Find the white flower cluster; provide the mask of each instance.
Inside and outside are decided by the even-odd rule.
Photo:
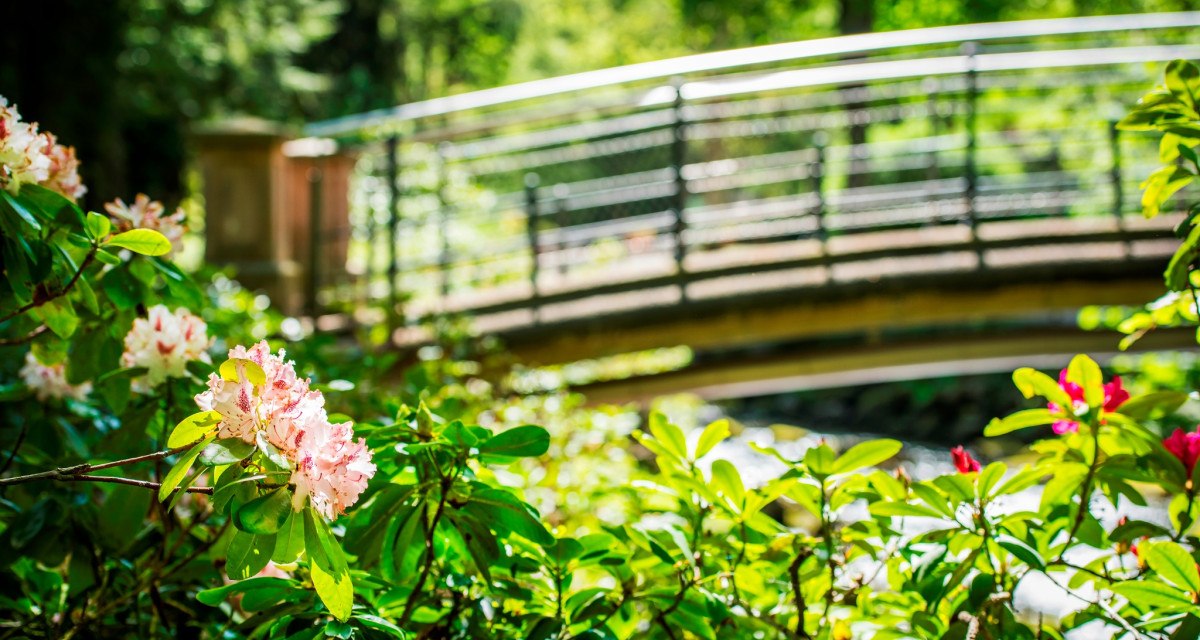
[[[43,402],[54,399],[72,398],[78,400],[83,400],[91,390],[91,384],[86,382],[79,385],[72,385],[67,382],[64,364],[45,365],[38,361],[32,352],[26,354],[25,363],[19,373],[26,386],[33,391],[37,399]]]
[[[181,207],[169,215],[163,215],[165,208],[161,202],[151,200],[146,194],[138,194],[133,203],[128,205],[120,198],[105,204],[105,209],[113,223],[114,231],[118,233],[140,228],[158,231],[170,241],[173,251],[178,252],[182,247],[182,239],[185,229],[184,223],[185,213]]]
[[[158,385],[168,377],[185,377],[187,363],[196,360],[211,362],[206,351],[210,343],[205,322],[182,307],[172,312],[165,305],[157,305],[149,309],[148,318],[137,318],[124,340],[125,350],[122,359],[125,367],[146,367],[148,371],[145,378],[145,384],[152,387]]]
[[[78,174],[78,163],[74,148],[58,144],[56,137],[48,132],[39,132],[37,123],[23,122],[17,108],[9,105],[4,97],[0,95],[0,187],[15,194],[23,183],[36,184],[53,190],[75,201],[86,193],[86,188],[82,183]]]
[[[283,350],[273,355],[265,340],[248,349],[240,346],[230,350],[228,358],[252,361],[264,370],[265,382],[254,385],[241,370],[238,381],[229,381],[213,373],[208,382],[209,390],[195,396],[201,410],[218,412],[221,416],[217,434],[221,438],[238,438],[253,444],[260,431],[292,464],[291,484],[295,485],[293,508],[299,512],[308,500],[318,511],[331,520],[357,501],[376,469],[364,440],[354,441],[352,423],[331,423],[325,410],[323,393],[310,389],[308,379],[297,378],[293,363],[285,360]]]

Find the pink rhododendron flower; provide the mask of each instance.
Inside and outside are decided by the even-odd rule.
[[[300,447],[297,453],[297,465],[290,480],[297,486],[293,499],[293,507],[298,510],[302,508],[306,497],[310,499],[313,506],[327,518],[332,519],[344,512],[345,508],[355,503],[366,487],[369,479],[374,475],[376,468],[371,461],[371,453],[362,439],[354,443],[351,423],[330,424],[327,420],[312,423],[302,434]]]
[[[981,471],[982,465],[975,459],[961,446],[957,446],[950,451],[955,466],[959,473],[968,473]]]
[[[1195,432],[1186,432],[1179,427],[1169,436],[1163,440],[1164,447],[1178,459],[1184,466],[1188,476],[1190,478],[1200,456],[1200,425]]]
[[[239,364],[239,380],[235,382],[211,374],[209,381],[209,390],[195,397],[200,409],[217,411],[223,418],[218,425],[218,438],[236,437],[248,442],[255,442],[259,432],[292,463],[291,483],[296,486],[292,504],[298,512],[309,502],[327,518],[332,519],[356,502],[376,470],[364,440],[354,441],[352,423],[330,423],[324,404],[323,394],[310,388],[309,380],[297,377],[292,362],[284,360],[284,350],[273,355],[265,340],[248,349],[239,345],[229,351],[229,359],[252,361],[263,370],[265,381],[261,384],[252,384],[243,372],[246,365]]]
[[[145,383],[151,386],[157,385],[169,377],[185,377],[187,363],[196,360],[211,362],[206,351],[209,345],[206,323],[183,307],[172,313],[166,306],[157,305],[149,309],[148,317],[135,319],[131,331],[126,335],[123,363],[127,367],[147,367]]]
[[[1083,388],[1078,384],[1067,379],[1068,370],[1064,369],[1060,372],[1059,385],[1072,401],[1072,406],[1068,408],[1063,408],[1052,402],[1048,404],[1048,409],[1055,413],[1064,413],[1077,416],[1085,413],[1090,409],[1084,398]],[[1104,393],[1104,403],[1102,407],[1102,412],[1115,412],[1131,395],[1122,387],[1120,376],[1114,376],[1112,381],[1103,385]],[[1077,432],[1081,424],[1076,420],[1063,418],[1055,421],[1052,426],[1054,433],[1060,435]]]
[[[26,354],[25,363],[19,372],[26,386],[32,390],[39,401],[46,401],[52,399],[60,399],[69,397],[78,400],[83,400],[91,390],[91,384],[86,382],[79,385],[71,385],[66,380],[64,364],[45,365],[38,361],[31,351]]]
[[[57,138],[53,134],[45,133],[49,146],[47,153],[50,160],[49,175],[42,185],[63,195],[72,200],[78,200],[87,192],[87,188],[83,185],[78,172],[79,164],[74,147],[66,146],[57,143]]]
[[[151,229],[159,232],[171,242],[174,251],[179,251],[182,247],[182,237],[185,230],[184,223],[185,214],[181,208],[169,215],[164,215],[164,206],[160,201],[152,201],[146,194],[138,194],[131,205],[127,205],[120,198],[105,204],[105,208],[114,224],[115,232],[119,233],[138,228]]]
[[[52,143],[48,137],[38,133],[37,124],[23,122],[19,113],[15,106],[9,106],[7,100],[0,96],[0,186],[12,193],[16,193],[22,183],[40,184],[49,178],[53,159],[47,154]]]

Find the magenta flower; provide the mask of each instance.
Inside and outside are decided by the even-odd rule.
[[[1048,403],[1048,408],[1051,412],[1078,415],[1088,412],[1089,408],[1084,398],[1084,391],[1080,385],[1067,379],[1068,370],[1064,369],[1060,372],[1059,385],[1072,401],[1072,405],[1068,410],[1052,402]],[[1104,402],[1101,413],[1106,412],[1115,412],[1123,403],[1129,399],[1130,395],[1122,386],[1120,376],[1114,376],[1112,381],[1103,385],[1104,393]],[[1077,421],[1066,417],[1055,421],[1052,426],[1053,432],[1059,435],[1077,432],[1081,423]]]
[[[980,462],[975,459],[961,446],[957,446],[950,451],[955,466],[959,473],[967,473],[978,472],[982,468]]]
[[[1177,458],[1178,458],[1185,468],[1190,479],[1197,461],[1200,457],[1200,426],[1196,432],[1186,432],[1179,427],[1169,436],[1163,440],[1164,447]]]

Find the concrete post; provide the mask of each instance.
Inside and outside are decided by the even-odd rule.
[[[336,265],[340,273],[328,275],[336,280],[343,276],[348,220],[348,184],[353,161],[345,156],[330,158],[336,149],[332,141],[294,140],[291,130],[276,123],[255,119],[241,118],[200,125],[193,132],[198,164],[202,176],[205,211],[206,260],[213,265],[233,267],[237,280],[250,289],[265,291],[275,308],[292,315],[317,307],[305,298],[310,269],[330,270]],[[324,235],[318,252],[311,247],[312,190],[308,184],[313,171],[323,172],[322,203],[318,203]],[[323,264],[310,265],[315,257]]]

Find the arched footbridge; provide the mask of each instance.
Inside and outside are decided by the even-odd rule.
[[[1164,60],[1200,57],[1200,12],[979,24],[823,39],[656,61],[446,97],[311,125],[308,135],[333,140],[357,159],[346,219],[311,218],[318,245],[309,290],[322,313],[349,312],[368,323],[395,319],[395,341],[415,345],[428,338],[421,321],[442,314],[469,314],[479,330],[498,334],[525,361],[548,364],[676,345],[692,346],[696,362],[684,371],[593,390],[616,397],[686,388],[733,395],[765,380],[838,379],[849,372],[898,371],[931,363],[1007,367],[1012,357],[1113,350],[1114,335],[1079,331],[1074,314],[1083,304],[1142,304],[1162,294],[1161,271],[1176,243],[1170,230],[1178,214],[1142,220],[1137,183],[1156,165],[1156,140],[1116,130],[1112,123],[1159,77]],[[1194,344],[1190,337],[1165,332],[1144,342],[1150,348]]]

